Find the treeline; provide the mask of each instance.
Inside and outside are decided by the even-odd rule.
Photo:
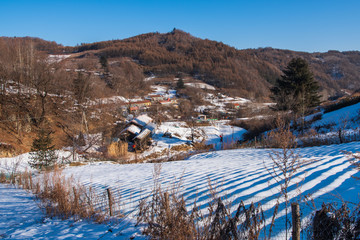
[[[49,54],[61,54],[67,51],[71,51],[72,48],[62,46],[61,44],[58,44],[54,41],[47,41],[39,38],[33,37],[0,37],[0,41],[4,44],[8,45],[9,46],[16,44],[27,45],[32,44],[35,50],[45,52]]]

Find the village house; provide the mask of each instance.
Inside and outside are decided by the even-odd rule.
[[[144,101],[131,102],[129,103],[130,107],[134,107],[143,108],[150,107],[151,105],[151,101],[149,100],[142,100]]]
[[[149,100],[142,100],[144,101],[140,101],[125,103],[121,104],[121,109],[120,107],[121,112],[135,112],[139,110],[145,109],[151,106],[151,101]]]
[[[164,98],[162,95],[150,95],[146,98],[148,99],[152,102],[157,102],[165,99]]]
[[[128,142],[132,140],[135,137],[141,132],[141,129],[137,126],[133,124],[131,124],[128,126],[120,133],[121,137],[122,140]]]
[[[164,100],[159,101],[160,104],[164,106],[165,105],[172,105],[177,104],[177,100],[176,99],[172,99],[168,98],[170,99]]]
[[[240,104],[238,103],[233,103],[233,108],[238,109],[240,108]]]
[[[144,114],[137,117],[130,121],[128,125],[120,132],[120,134],[119,138],[123,141],[124,141],[128,142],[133,150],[137,151],[138,150],[142,151],[143,150],[149,145],[151,138],[152,134],[155,132],[156,126],[153,122],[152,118],[145,114]]]

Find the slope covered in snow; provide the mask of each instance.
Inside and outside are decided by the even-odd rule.
[[[273,150],[255,149],[243,149],[237,150],[217,151],[196,155],[185,161],[163,163],[160,178],[163,188],[171,188],[175,182],[181,179],[182,183],[181,190],[185,197],[189,206],[196,200],[198,205],[205,210],[209,200],[208,179],[219,187],[219,195],[227,199],[233,204],[232,210],[234,211],[241,200],[247,205],[253,202],[262,204],[268,222],[270,221],[276,201],[279,196],[279,185],[269,174],[265,166],[269,169],[272,163],[269,157]],[[291,201],[300,200],[302,210],[303,222],[310,215],[313,209],[308,206],[309,202],[303,201],[305,196],[310,196],[318,208],[324,202],[340,201],[359,202],[358,195],[360,183],[351,177],[358,174],[356,170],[350,166],[349,159],[342,151],[357,151],[360,146],[358,142],[347,144],[298,149],[298,153],[305,159],[312,159],[313,163],[300,168],[290,186],[289,191]],[[118,165],[102,163],[66,169],[67,176],[73,175],[86,185],[91,185],[101,193],[109,187],[120,193],[123,203],[123,213],[133,213],[140,199],[150,195],[153,185],[153,172],[154,164]],[[284,200],[280,198],[280,207],[275,232],[279,237],[283,237],[285,207]]]
[[[97,239],[106,233],[106,239],[118,238],[125,239],[137,235],[136,239],[143,238],[138,236],[142,229],[135,226],[135,217],[139,200],[150,195],[154,184],[153,178],[154,164],[150,163],[121,165],[117,164],[99,162],[83,166],[65,168],[64,173],[68,176],[73,176],[86,186],[92,186],[99,194],[103,194],[106,188],[112,188],[113,192],[121,195],[123,213],[129,215],[121,223],[97,224],[85,221],[74,222],[70,220],[49,219],[40,211],[30,195],[24,191],[10,187],[0,185],[0,236],[6,239],[26,239],[30,238],[43,239],[78,239],[82,238]],[[233,204],[231,210],[235,211],[240,201],[244,201],[248,205],[252,202],[261,204],[268,222],[270,221],[276,201],[279,200],[280,205],[273,237],[284,238],[284,228],[285,208],[284,199],[279,198],[279,184],[271,178],[267,169],[271,167],[272,162],[269,156],[275,149],[238,149],[236,150],[214,151],[192,156],[188,160],[162,163],[162,169],[160,179],[163,189],[172,189],[174,183],[181,181],[181,190],[190,208],[195,199],[202,210],[206,210],[209,199],[208,180],[218,187],[218,196],[223,197]],[[305,200],[305,195],[313,201],[318,209],[323,202],[338,202],[345,201],[355,203],[359,202],[360,182],[353,178],[354,175],[359,177],[359,173],[350,165],[349,158],[343,151],[357,152],[360,148],[359,142],[345,144],[297,149],[297,153],[304,159],[312,159],[313,162],[299,169],[289,187],[289,194],[291,201],[299,201],[304,225],[314,209],[309,207],[310,202]]]

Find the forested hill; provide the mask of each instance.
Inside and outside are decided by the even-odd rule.
[[[176,29],[166,34],[154,33],[144,34],[127,39],[86,44],[76,47],[73,51],[84,52],[95,50],[98,54],[108,58],[129,57],[137,61],[142,67],[145,73],[151,72],[159,76],[173,75],[179,72],[187,73],[217,87],[235,89],[239,95],[258,97],[269,95],[268,88],[280,75],[282,70],[293,57],[303,57],[309,62],[316,79],[320,82],[322,89],[326,90],[325,95],[332,95],[339,94],[343,89],[352,91],[360,88],[360,51],[346,52],[331,51],[324,53],[310,53],[266,48],[238,50],[223,43],[194,37],[188,33]]]
[[[81,45],[74,47],[64,47],[53,42],[47,42],[36,38],[35,44],[37,48],[50,54],[67,53],[76,53],[76,59],[97,58],[104,57],[112,62],[128,59],[132,59],[131,63],[126,63],[126,71],[122,71],[122,79],[127,79],[126,72],[139,77],[153,74],[158,77],[172,77],[182,72],[210,84],[230,91],[239,96],[254,98],[263,98],[269,96],[269,89],[289,61],[294,57],[302,57],[308,61],[316,78],[320,83],[324,96],[331,96],[339,94],[345,90],[353,91],[360,88],[360,51],[346,52],[331,51],[324,53],[310,53],[266,48],[239,50],[219,42],[194,37],[188,33],[176,29],[166,34],[156,33],[148,33],[122,40],[114,40]]]

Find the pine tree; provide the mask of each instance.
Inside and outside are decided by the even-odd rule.
[[[184,89],[185,87],[184,82],[182,78],[179,78],[179,80],[177,82],[176,88],[179,89]]]
[[[51,167],[55,164],[57,157],[54,149],[54,145],[52,145],[52,140],[51,135],[50,137],[51,132],[44,129],[40,129],[37,136],[33,141],[31,149],[29,165],[34,168],[38,168],[38,169]]]
[[[271,90],[272,94],[272,98],[276,103],[276,110],[284,111],[291,110],[296,114],[300,113],[303,117],[307,110],[320,104],[320,96],[318,93],[319,87],[318,83],[314,80],[313,73],[310,71],[308,63],[302,58],[293,58],[289,63],[280,79],[277,79],[275,86]]]
[[[101,56],[99,60],[99,61],[101,65],[101,66],[106,73],[110,72],[109,71],[108,65],[108,61],[106,57],[105,56]]]

